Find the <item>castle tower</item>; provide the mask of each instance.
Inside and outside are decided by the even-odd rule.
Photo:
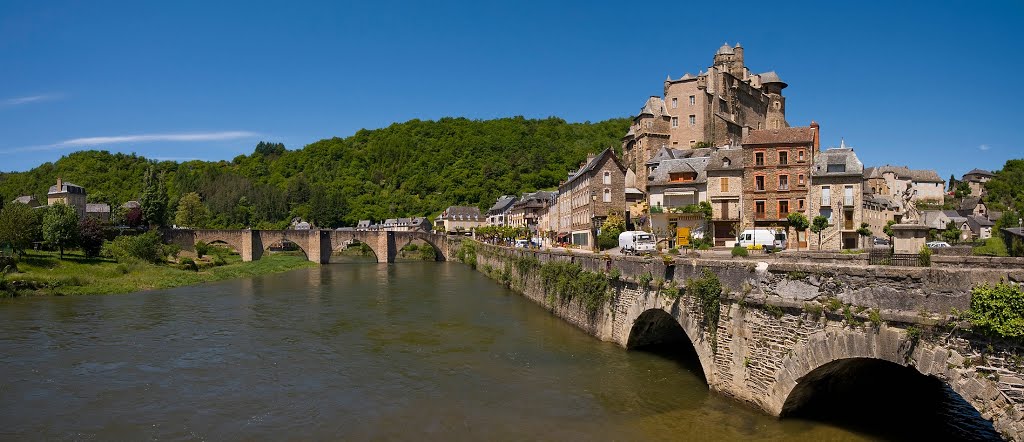
[[[764,92],[769,99],[768,108],[766,114],[766,127],[769,129],[775,129],[789,127],[785,119],[785,98],[782,94],[782,89],[788,87],[773,70],[768,72],[760,75],[761,82]]]

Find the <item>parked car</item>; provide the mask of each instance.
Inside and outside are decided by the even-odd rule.
[[[787,236],[785,232],[762,229],[749,229],[743,231],[737,238],[737,245],[747,248],[755,248],[759,246],[764,249],[771,251],[776,251],[785,249],[787,244]]]
[[[888,247],[890,244],[888,240],[884,238],[880,238],[876,237],[877,238],[873,238],[873,245],[877,247]]]
[[[526,248],[530,247],[530,241],[526,239],[519,239],[515,241],[514,247],[517,248]]]
[[[932,242],[925,243],[928,248],[940,248],[951,247],[947,242],[941,241],[932,241]]]

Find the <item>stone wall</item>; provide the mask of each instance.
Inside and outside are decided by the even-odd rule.
[[[831,263],[778,260],[686,258],[670,260],[520,250],[477,244],[476,267],[593,336],[627,347],[638,328],[651,328],[648,312],[659,309],[674,318],[693,344],[711,389],[754,405],[771,414],[781,415],[799,381],[827,363],[852,358],[873,358],[907,366],[944,381],[973,406],[1008,439],[1021,440],[1024,429],[1024,382],[1022,349],[1009,343],[984,340],[944,321],[952,308],[967,309],[973,285],[1007,280],[1021,270],[1001,268],[902,268],[845,264],[839,256]],[[610,282],[610,301],[592,314],[577,301],[563,303],[547,295],[538,268],[521,275],[514,264],[516,257],[535,257],[539,262],[566,261],[578,264],[585,270],[617,277]],[[669,297],[672,286],[685,287],[687,279],[699,277],[706,269],[714,273],[723,285],[718,324],[707,324],[695,299],[688,295]]]

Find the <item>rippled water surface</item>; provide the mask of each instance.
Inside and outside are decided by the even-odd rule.
[[[339,264],[238,281],[119,296],[17,299],[0,302],[0,435],[5,439],[280,439],[677,440],[862,440],[864,435],[818,422],[776,419],[708,391],[694,362],[621,348],[595,340],[465,266],[452,263],[406,263],[393,265]]]

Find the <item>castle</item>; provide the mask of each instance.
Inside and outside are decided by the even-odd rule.
[[[744,64],[744,49],[738,44],[731,46],[725,44],[715,53],[712,66],[695,76],[689,73],[677,79],[665,78],[663,97],[653,96],[647,100],[623,139],[624,160],[626,167],[635,174],[637,187],[643,188],[647,181],[646,163],[662,148],[683,149],[708,146],[739,145],[745,131],[751,129],[776,129],[788,127],[785,117],[785,98],[781,91],[787,86],[774,71],[753,75]]]

